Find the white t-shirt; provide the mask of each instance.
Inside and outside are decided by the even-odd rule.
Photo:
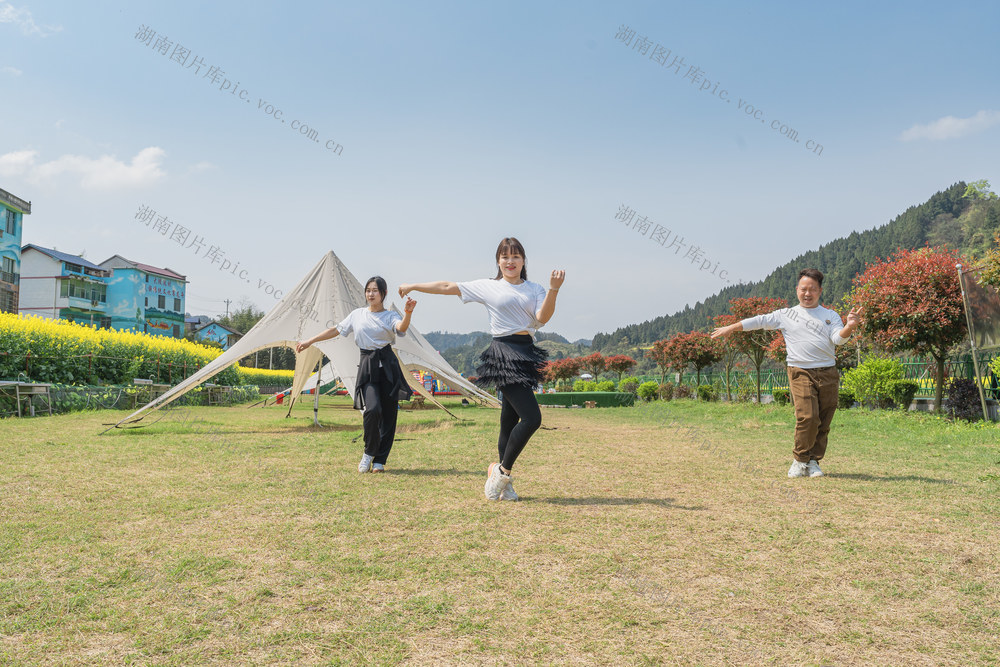
[[[352,311],[336,328],[341,336],[346,336],[353,332],[355,341],[359,348],[367,350],[378,349],[391,344],[395,341],[396,332],[394,328],[395,323],[402,321],[402,317],[396,312],[388,309],[375,313],[371,312],[368,307],[362,307]]]
[[[835,366],[835,347],[847,341],[838,334],[844,327],[841,317],[834,311],[820,306],[809,308],[798,305],[791,308],[782,309],[766,314],[742,320],[743,330],[765,329],[769,330],[780,329],[784,337],[787,351],[787,365],[805,369]]]
[[[545,299],[546,289],[537,283],[525,281],[515,286],[503,279],[480,279],[472,281],[457,283],[460,293],[459,297],[463,303],[475,302],[484,304],[488,310],[490,321],[490,334],[495,337],[510,335],[527,330],[532,336],[543,324],[537,320],[536,314]]]

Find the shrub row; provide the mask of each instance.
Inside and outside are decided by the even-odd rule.
[[[559,393],[536,394],[539,405],[561,405],[567,407],[573,405],[583,406],[585,401],[594,401],[598,407],[617,407],[634,405],[635,395],[623,392],[563,392]]]

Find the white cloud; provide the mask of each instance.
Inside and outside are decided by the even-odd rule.
[[[969,118],[957,118],[953,116],[947,116],[925,125],[915,125],[902,133],[899,138],[902,142],[922,139],[939,140],[958,138],[979,132],[1000,123],[1000,111],[981,110]]]
[[[3,66],[0,71],[7,74],[11,74],[13,76],[20,76],[24,73],[22,71],[14,67],[10,66]]]
[[[106,190],[145,186],[157,182],[167,174],[160,168],[165,152],[160,147],[149,147],[143,149],[127,164],[110,155],[104,155],[97,158],[73,155],[63,155],[49,162],[36,163],[37,151],[25,150],[0,155],[0,176],[21,176],[33,183],[49,180],[66,173],[79,175],[82,188],[94,190]]]
[[[11,23],[19,26],[23,34],[44,37],[62,30],[62,26],[40,26],[36,24],[30,11],[22,6],[19,10],[9,3],[5,2],[0,4],[0,23]]]

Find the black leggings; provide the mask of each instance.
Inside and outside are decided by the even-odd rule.
[[[509,471],[532,435],[541,425],[541,413],[532,389],[522,385],[508,385],[499,388],[502,393],[502,406],[500,420],[500,431],[498,443],[498,452],[502,467]]]
[[[393,444],[398,413],[398,404],[394,397],[386,390],[392,388],[384,383],[366,383],[363,388],[364,404],[363,418],[365,449],[365,453],[374,457],[373,463],[385,464]]]

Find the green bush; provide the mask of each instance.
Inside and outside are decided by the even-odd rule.
[[[899,361],[892,359],[874,356],[868,358],[861,364],[844,375],[843,386],[852,391],[857,400],[871,408],[883,408],[892,406],[892,393],[891,388],[893,381],[903,379],[904,369]]]
[[[849,389],[845,387],[841,387],[838,396],[838,408],[843,409],[847,409],[852,408],[856,400],[855,394]]]
[[[790,400],[790,389],[774,389],[772,392],[772,396],[776,404],[781,405],[785,405],[789,404]]]
[[[573,382],[572,389],[573,392],[581,392],[585,391],[585,384],[586,384],[584,380],[577,380]]]
[[[659,387],[658,383],[654,381],[647,381],[638,386],[637,392],[639,397],[648,402],[654,399],[658,393]]]
[[[693,394],[692,388],[688,385],[682,384],[678,384],[674,391],[674,397],[679,399],[684,398],[690,398]]]
[[[630,406],[634,404],[635,394],[620,392],[568,392],[564,393],[536,394],[539,405],[560,405],[564,406],[577,405],[582,407],[585,401],[595,401],[598,407],[609,407]]]
[[[619,384],[619,391],[634,394],[636,395],[639,384],[640,384],[638,378],[631,376],[625,376]]]
[[[718,395],[715,389],[712,385],[699,385],[697,388],[697,395],[700,400],[707,401],[717,401]]]
[[[615,383],[610,380],[604,380],[596,383],[596,391],[601,392],[611,392],[615,390]]]
[[[659,385],[659,397],[661,400],[668,401],[672,399],[674,394],[674,385],[670,383],[664,383]]]
[[[890,394],[893,401],[897,408],[906,411],[912,402],[915,395],[919,389],[919,384],[916,380],[896,380],[890,383]]]

